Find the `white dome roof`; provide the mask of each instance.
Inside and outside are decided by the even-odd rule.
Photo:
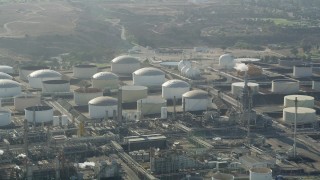
[[[131,56],[125,55],[121,55],[123,56],[119,56],[113,59],[111,62],[115,64],[136,64],[141,62],[136,58]]]
[[[101,72],[94,74],[92,78],[94,79],[101,80],[105,80],[118,79],[118,76],[116,74],[109,72]]]
[[[9,71],[7,70],[11,71],[13,68],[14,67],[4,65],[0,65],[0,71]]]
[[[6,73],[2,72],[0,72],[0,79],[12,79],[14,78],[10,75]]]
[[[58,72],[53,70],[46,69],[42,69],[44,70],[39,70],[32,72],[29,76],[33,78],[40,78],[55,77],[60,77],[63,75]]]
[[[224,54],[219,57],[219,61],[234,61],[234,57],[230,54]]]
[[[118,100],[115,98],[114,98],[107,96],[102,96],[95,98],[89,101],[88,103],[89,105],[100,106],[111,106],[118,105]]]
[[[145,67],[147,68],[142,68],[137,70],[134,72],[133,73],[137,75],[149,76],[158,75],[165,75],[165,73],[163,71],[156,68],[150,67]]]
[[[1,79],[0,82],[0,88],[10,88],[17,87],[21,86],[21,84],[15,81],[7,79]]]
[[[184,98],[195,99],[207,99],[208,97],[208,93],[202,90],[193,90],[188,92],[187,92],[182,95]]]
[[[181,80],[175,79],[171,80],[170,80],[162,84],[163,87],[177,88],[181,88],[190,87],[189,83],[186,82]]]

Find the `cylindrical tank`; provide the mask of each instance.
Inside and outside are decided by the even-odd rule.
[[[100,96],[103,96],[103,92],[99,89],[95,88],[79,88],[75,90],[74,91],[74,101],[76,105],[83,106],[88,105],[88,103],[90,100]]]
[[[30,123],[36,122],[37,123],[49,122],[53,120],[53,108],[49,106],[30,106],[32,107],[27,107],[25,110],[25,119]]]
[[[135,71],[134,73],[133,71],[133,85],[138,85],[145,86],[149,88],[160,88],[161,86],[165,81],[165,74],[163,71],[156,68],[151,67],[147,67]]]
[[[11,97],[16,96],[21,94],[21,84],[15,81],[6,79],[0,79],[0,97]]]
[[[230,174],[227,174],[218,172],[216,173],[212,176],[212,180],[234,180],[234,176]]]
[[[24,81],[28,80],[28,75],[35,71],[45,69],[49,69],[49,67],[45,66],[24,66],[26,67],[21,67],[19,70],[19,75],[20,79]]]
[[[210,100],[207,92],[200,90],[193,90],[188,92],[187,92],[182,95],[182,107],[185,106],[185,111],[200,111],[207,110],[208,107],[211,100]]]
[[[0,79],[7,79],[11,80],[14,78],[12,76],[6,73],[2,72],[0,72]]]
[[[295,107],[295,100],[297,97],[297,105],[298,107],[302,107],[313,108],[314,106],[314,97],[310,96],[302,95],[288,95],[284,97],[284,107]]]
[[[312,123],[316,121],[317,119],[316,115],[316,111],[314,109],[302,107],[298,107],[297,110],[297,124],[301,124]],[[283,109],[283,121],[288,124],[294,124],[295,118],[295,107],[289,107]]]
[[[232,94],[235,96],[240,96],[242,94],[244,87],[244,82],[235,82],[237,83],[232,83],[231,90]],[[250,89],[252,94],[257,94],[259,91],[259,84],[255,83],[253,83],[249,82],[248,85]]]
[[[73,67],[73,77],[80,79],[89,79],[95,74],[98,72],[98,67],[96,65],[82,64],[81,65],[77,65]]]
[[[275,93],[284,94],[288,94],[295,93],[299,91],[299,81],[284,79],[279,79],[277,80],[273,80],[272,83],[272,92]]]
[[[272,170],[268,168],[264,168],[260,167],[262,168],[254,168],[250,169],[250,180],[272,180]]]
[[[161,119],[167,119],[167,107],[161,107]]]
[[[94,119],[98,119],[105,118],[107,114],[108,116],[109,117],[113,117],[113,113],[115,109],[116,112],[118,108],[118,100],[114,98],[106,96],[102,96],[93,99],[89,101],[88,106],[89,104],[89,116]]]
[[[320,91],[320,80],[313,80],[312,83],[312,89],[316,91]]]
[[[150,97],[146,98],[137,100],[137,111],[142,113],[142,115],[160,114],[161,113],[161,109],[162,107],[166,107],[166,100],[165,100],[161,98]]]
[[[33,88],[37,89],[41,89],[42,87],[42,83],[43,81],[52,80],[61,80],[62,76],[63,75],[58,72],[53,70],[46,69],[44,70],[39,70],[35,71],[28,75],[28,77],[29,85]]]
[[[8,74],[13,74],[14,72],[13,67],[4,65],[0,65],[0,72],[2,72]]]
[[[42,92],[45,93],[53,93],[66,92],[70,92],[70,82],[66,80],[47,80],[42,82]]]
[[[92,87],[102,89],[117,89],[118,87],[119,82],[119,78],[116,74],[109,72],[100,72],[95,74],[94,74],[92,78]]]
[[[177,99],[181,99],[183,94],[189,91],[190,89],[190,84],[184,81],[176,79],[174,79],[172,80],[166,81],[166,82],[162,84],[162,98],[167,99],[174,99],[175,96],[176,98]]]
[[[11,112],[9,111],[0,109],[0,126],[6,126],[10,125],[12,121],[11,120]]]
[[[148,95],[148,88],[144,86],[123,86],[121,87],[122,97],[122,102],[124,103],[128,103],[135,102],[140,99],[146,98]]]
[[[222,69],[233,69],[235,65],[234,58],[232,55],[228,54],[223,54],[225,55],[221,55],[219,58],[219,67]]]
[[[310,66],[297,65],[293,67],[293,77],[311,77],[313,75],[312,71],[312,67]]]
[[[34,95],[20,95],[22,96],[18,96],[14,98],[14,106],[16,111],[24,111],[25,108],[32,106],[36,106],[41,104],[41,100],[40,96]]]
[[[119,56],[115,58],[111,61],[111,71],[116,74],[120,76],[131,76],[133,72],[141,68],[141,64],[139,60],[139,59],[136,58],[131,56],[123,55],[124,56]]]

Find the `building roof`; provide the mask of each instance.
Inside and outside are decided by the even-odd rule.
[[[29,77],[36,78],[40,78],[55,77],[60,77],[63,75],[58,72],[53,70],[47,69],[43,69],[41,70],[37,70],[33,72],[29,75]]]
[[[111,80],[120,78],[115,74],[110,72],[100,72],[95,74],[94,74],[92,78],[94,79],[101,80]]]
[[[7,79],[0,79],[0,88],[10,88],[17,87],[21,86],[21,84],[15,81]]]
[[[190,87],[190,84],[184,81],[176,79],[172,79],[174,80],[170,80],[162,84],[163,87],[180,88],[183,88]]]
[[[187,92],[182,95],[184,98],[195,99],[207,99],[208,97],[208,93],[202,90],[193,90],[188,92]]]
[[[133,73],[137,75],[149,76],[160,75],[165,75],[165,73],[161,70],[156,68],[150,67],[147,67],[139,69],[134,72]]]
[[[125,55],[121,55],[123,56],[119,56],[115,58],[111,61],[114,64],[136,64],[141,62],[136,58],[131,56]]]
[[[102,96],[95,98],[91,100],[90,100],[88,104],[96,106],[111,106],[118,105],[118,100],[115,98],[114,98],[107,96]]]

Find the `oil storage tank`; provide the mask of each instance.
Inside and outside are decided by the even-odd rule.
[[[165,73],[161,70],[156,68],[150,67],[145,67],[147,68],[142,68],[133,72],[133,85],[138,85],[145,86],[152,89],[157,88],[161,88],[161,86],[165,81]]]
[[[174,99],[174,97],[177,99],[181,99],[183,94],[189,91],[190,89],[190,84],[184,81],[176,79],[171,80],[167,81],[166,82],[162,84],[162,98],[167,99]]]
[[[13,67],[5,65],[0,65],[0,72],[2,72],[8,74],[13,74],[14,72]]]
[[[302,107],[313,108],[314,106],[314,97],[305,95],[288,95],[284,97],[284,107],[295,107],[295,101],[297,97],[297,105],[298,107]]]
[[[234,180],[234,176],[230,174],[227,174],[218,172],[216,173],[212,176],[212,180]]]
[[[70,82],[66,80],[47,80],[42,82],[42,92],[45,93],[55,93],[70,92]]]
[[[222,69],[233,69],[235,65],[234,57],[230,54],[224,54],[220,56],[219,59],[219,67]]]
[[[316,112],[314,109],[310,108],[302,107],[298,107],[297,110],[297,124],[304,124],[313,123],[317,121]],[[295,107],[288,107],[283,109],[283,121],[287,124],[294,124],[295,118]]]
[[[232,83],[231,91],[233,95],[238,97],[239,96],[242,94],[245,84],[244,82],[235,82],[237,83]],[[247,84],[250,89],[250,92],[253,94],[258,94],[259,90],[259,84],[255,83],[248,82],[250,83]]]
[[[272,170],[268,168],[261,167],[259,168],[254,168],[250,169],[250,180],[272,180]]]
[[[100,96],[103,96],[103,92],[99,89],[95,88],[77,88],[79,89],[74,90],[74,101],[76,105],[83,106],[88,105],[88,102],[93,99]]]
[[[122,86],[121,88],[122,98],[122,102],[125,103],[130,103],[135,102],[140,99],[146,98],[148,95],[148,88],[144,86],[132,86],[128,85],[130,86]]]
[[[48,69],[50,68],[46,66],[23,66],[25,67],[21,67],[19,70],[19,78],[24,81],[28,80],[28,75],[35,71],[39,70]]]
[[[84,64],[80,64],[82,65],[77,65],[73,67],[73,76],[74,78],[83,79],[89,79],[95,74],[98,72],[98,67],[96,65]]]
[[[299,91],[299,85],[300,85],[299,81],[292,80],[286,79],[277,79],[272,81],[272,87],[271,91],[274,93],[283,94],[288,94],[295,93]]]
[[[142,113],[140,114],[144,115],[159,114],[161,113],[161,108],[167,106],[166,104],[166,100],[165,100],[161,98],[152,97],[148,97],[148,98],[141,99],[137,101],[137,111]]]
[[[11,116],[11,112],[7,110],[1,109],[0,110],[0,127],[7,126],[11,124],[12,123]]]
[[[311,77],[313,75],[312,68],[310,65],[297,65],[293,67],[293,77]]]
[[[41,100],[40,96],[34,95],[19,95],[21,96],[16,96],[14,99],[14,106],[16,111],[24,111],[25,108],[32,106],[36,106],[41,104]]]
[[[211,103],[211,100],[210,100],[207,92],[200,90],[194,90],[187,92],[182,95],[182,106],[185,106],[185,111],[200,111],[207,110],[208,106],[209,108],[209,103]]]
[[[115,98],[110,97],[106,96],[100,96],[89,101],[88,105],[89,107],[89,116],[94,119],[98,119],[105,118],[107,114],[108,116],[109,117],[113,117],[113,112],[116,111],[117,111],[118,105],[118,100]]]
[[[111,72],[101,72],[94,74],[92,77],[92,86],[93,88],[106,89],[117,89],[118,87],[119,81],[119,77],[115,74]]]
[[[320,91],[320,80],[313,80],[312,83],[312,89],[316,91]]]
[[[53,108],[49,106],[30,106],[25,109],[25,119],[30,123],[36,122],[34,123],[44,123],[49,122],[53,120]]]
[[[15,81],[6,79],[0,79],[0,96],[1,98],[6,97],[11,97],[16,96],[21,94],[21,84]]]
[[[133,72],[141,68],[141,64],[139,60],[139,59],[136,58],[131,56],[126,55],[122,55],[115,58],[111,61],[111,71],[116,74],[120,76],[131,76]]]
[[[0,79],[7,79],[11,80],[14,78],[12,76],[6,73],[2,72],[0,72]]]
[[[58,72],[53,70],[46,69],[44,70],[39,70],[35,71],[28,75],[28,77],[29,85],[33,88],[37,89],[41,89],[42,87],[42,83],[43,81],[52,80],[61,80],[62,76],[63,75]]]

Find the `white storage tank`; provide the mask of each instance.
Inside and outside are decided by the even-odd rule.
[[[35,71],[39,70],[48,69],[50,68],[46,66],[23,66],[25,67],[21,67],[19,70],[19,75],[20,79],[24,81],[28,80],[28,75]]]
[[[232,94],[237,97],[240,96],[241,96],[242,92],[243,92],[244,86],[245,85],[244,82],[235,82],[237,83],[232,83],[231,90]],[[248,86],[250,89],[252,94],[258,94],[259,92],[259,84],[255,83],[248,82]]]
[[[98,72],[98,67],[96,65],[84,64],[80,64],[82,65],[77,65],[73,67],[73,77],[80,79],[88,79],[92,78],[92,76]]]
[[[5,65],[0,65],[0,72],[2,72],[8,74],[13,74],[14,72],[13,67]]]
[[[272,170],[268,168],[260,167],[262,168],[254,168],[250,169],[250,180],[272,180]]]
[[[115,109],[116,112],[118,108],[118,100],[115,98],[110,97],[106,96],[102,96],[93,99],[89,101],[88,105],[89,107],[89,114],[90,118],[97,119],[105,118],[106,116],[107,113],[108,115],[108,117],[113,117],[113,113]]]
[[[11,80],[14,78],[12,76],[6,73],[2,72],[0,72],[0,79],[7,79]]]
[[[29,123],[37,122],[35,123],[44,123],[49,122],[53,120],[53,108],[49,106],[30,106],[32,107],[27,107],[25,110],[25,120],[26,118]]]
[[[211,100],[210,100],[207,92],[200,90],[193,90],[188,92],[187,92],[182,95],[182,107],[184,103],[185,105],[185,111],[200,111],[207,110],[208,107],[211,102]]]
[[[312,67],[308,65],[304,66],[305,65],[297,65],[293,67],[293,77],[311,77],[313,75],[312,71]]]
[[[47,80],[42,82],[42,92],[45,93],[57,93],[66,92],[70,92],[70,82],[66,80]]]
[[[14,106],[16,111],[24,111],[25,108],[32,106],[36,106],[41,104],[41,100],[40,96],[34,95],[20,95],[22,96],[18,96],[14,98]]]
[[[15,81],[6,79],[0,79],[0,96],[1,98],[6,97],[11,97],[16,96],[21,94],[21,84]]]
[[[74,91],[74,101],[76,105],[83,106],[88,105],[88,103],[90,100],[100,96],[103,96],[103,92],[99,89],[95,88],[79,88],[75,90]]]
[[[299,91],[299,81],[284,79],[280,79],[276,80],[273,80],[272,83],[272,87],[271,91],[274,93],[284,94],[288,94],[295,93]]]
[[[120,76],[131,76],[133,72],[141,68],[141,64],[139,60],[139,59],[136,58],[131,56],[123,55],[124,56],[119,56],[115,58],[111,61],[111,71],[116,74]]]
[[[5,126],[7,126],[11,124],[12,123],[11,118],[11,112],[6,110],[0,109],[0,127]]]
[[[298,107],[302,107],[313,108],[314,106],[314,97],[310,96],[302,95],[288,95],[284,97],[284,107],[295,107],[295,100],[297,97],[297,105]]]
[[[93,88],[106,89],[118,89],[119,81],[119,77],[115,74],[111,72],[101,72],[94,74],[92,77],[92,86]]]
[[[122,102],[125,103],[130,103],[135,102],[140,99],[146,98],[148,95],[148,88],[144,86],[123,86],[121,87],[122,97]]]
[[[145,67],[147,68],[142,68],[133,72],[133,85],[138,85],[145,86],[149,88],[160,88],[161,86],[165,81],[165,74],[163,71],[156,68],[150,67]]]
[[[312,83],[312,89],[316,91],[320,91],[320,80],[313,80]]]
[[[212,176],[212,180],[234,180],[234,176],[230,174],[227,174],[218,172],[216,173]]]
[[[33,88],[37,89],[41,89],[42,87],[42,83],[43,81],[52,80],[61,80],[62,76],[63,75],[58,72],[53,70],[46,69],[42,70],[39,70],[35,71],[28,75],[28,77],[29,85]]]
[[[172,80],[166,81],[166,82],[162,84],[162,98],[167,99],[174,99],[175,96],[176,98],[177,99],[181,99],[183,94],[189,91],[190,89],[190,84],[184,81],[176,79],[174,79]]]
[[[224,54],[220,56],[219,59],[219,67],[222,69],[233,69],[235,65],[234,57],[230,54]]]
[[[301,124],[312,123],[317,121],[316,112],[315,110],[311,108],[299,107],[297,109],[297,124]],[[294,124],[295,118],[295,107],[288,107],[283,109],[283,121],[287,124]]]
[[[149,98],[139,99],[137,102],[137,111],[142,113],[142,115],[160,114],[161,112],[161,108],[167,106],[166,102],[167,101],[161,98],[151,97],[147,97]]]

